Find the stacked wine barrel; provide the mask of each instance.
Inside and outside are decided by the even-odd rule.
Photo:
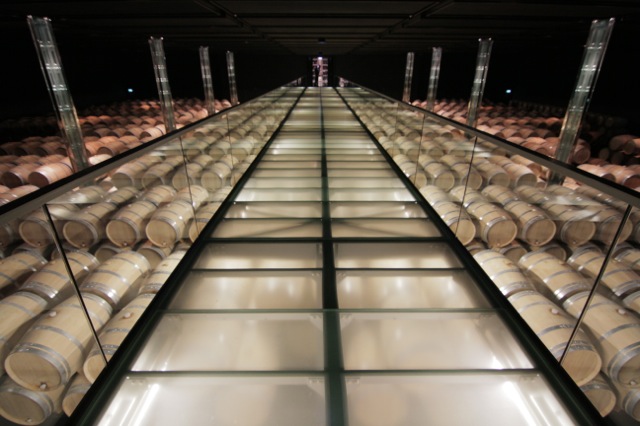
[[[568,161],[585,171],[636,190],[640,187],[640,136],[629,134],[626,130],[626,120],[621,118],[588,113],[579,138]],[[487,102],[480,108],[478,114],[477,129],[517,144],[547,156],[554,157],[559,143],[559,135],[562,127],[564,110],[557,107],[520,102],[508,106]],[[449,100],[443,99],[435,105],[434,112],[451,119],[466,124],[468,102],[461,100]],[[427,103],[416,99],[412,105],[425,108]]]
[[[93,165],[166,134],[160,104],[155,101],[133,101],[131,102],[91,107],[81,112],[79,120],[89,163]],[[60,136],[29,136],[16,141],[0,141],[0,203],[6,203],[29,192],[33,186],[40,188],[73,174],[73,170],[64,141]],[[179,99],[174,101],[177,128],[207,117],[209,113],[198,99]],[[0,126],[7,133],[11,133],[11,126],[21,127],[16,133],[24,133],[24,127],[30,122],[23,120],[9,120]],[[215,100],[216,112],[228,108],[229,102]],[[44,119],[32,121],[39,125],[33,130],[46,132],[44,124],[49,122]],[[49,132],[57,132],[56,128],[50,128]]]
[[[163,285],[191,244],[199,235],[285,116],[292,99],[277,102],[253,102],[251,108],[241,108],[226,120],[220,120],[196,128],[177,141],[168,143],[152,153],[135,159],[86,185],[79,187],[47,204],[47,213],[40,209],[0,226],[0,415],[11,422],[32,425],[39,424],[63,412],[70,415],[128,333]],[[53,248],[56,236],[63,247],[73,278],[69,277],[60,253]],[[96,331],[100,341],[94,341],[91,327]],[[38,187],[20,186],[30,191]],[[74,286],[78,287],[80,298],[75,293]]]
[[[612,412],[616,407],[640,421],[640,270],[640,213],[634,212],[620,231],[614,259],[609,262],[580,328],[569,345],[570,337],[604,262],[605,254],[621,224],[626,205],[594,189],[574,183],[570,186],[549,185],[541,179],[543,175],[539,166],[519,156],[509,156],[503,151],[479,141],[475,143],[454,127],[431,124],[413,111],[390,111],[367,102],[351,102],[352,107],[380,144],[436,211],[556,358],[604,416]]]

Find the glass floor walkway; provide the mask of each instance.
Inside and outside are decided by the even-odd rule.
[[[321,426],[326,425],[376,426],[411,425],[563,425],[576,423],[527,352],[510,331],[499,309],[493,307],[436,226],[391,167],[339,95],[333,88],[310,88],[305,91],[251,175],[210,236],[167,308],[157,313],[159,319],[100,414],[98,424],[111,425]]]

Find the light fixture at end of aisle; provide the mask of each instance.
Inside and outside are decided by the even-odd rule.
[[[506,89],[505,92],[507,94],[511,94],[512,92],[512,90],[510,89]]]
[[[133,93],[134,92],[133,88],[128,88],[127,91],[129,93]]]

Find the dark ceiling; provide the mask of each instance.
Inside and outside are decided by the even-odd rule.
[[[437,45],[449,50],[475,50],[478,37],[491,37],[502,46],[516,48],[545,45],[559,46],[584,42],[590,21],[595,18],[616,18],[616,32],[623,33],[625,40],[640,40],[640,0],[569,1],[565,0],[498,0],[380,1],[370,0],[324,1],[284,0],[280,1],[208,0],[191,0],[43,1],[15,0],[0,2],[0,45],[10,43],[12,31],[24,31],[27,15],[51,17],[59,43],[72,40],[77,44],[90,46],[98,40],[115,44],[142,43],[151,35],[164,37],[165,44],[193,47],[206,44],[215,50],[232,50],[240,52],[309,55],[320,52],[331,55],[425,51]]]

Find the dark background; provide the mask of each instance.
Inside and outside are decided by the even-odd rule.
[[[97,41],[94,48],[75,48],[72,40],[59,41],[59,48],[72,96],[79,111],[88,106],[130,99],[158,98],[147,40],[142,38],[138,42],[125,45]],[[514,99],[555,105],[565,108],[572,92],[582,55],[583,45],[520,50],[494,43],[485,92],[485,99],[500,102]],[[11,52],[4,52],[6,60],[0,72],[1,83],[0,119],[41,114],[51,114],[52,108],[26,22],[23,31],[14,35]],[[640,131],[640,108],[636,105],[640,94],[634,55],[629,41],[616,36],[615,27],[589,111],[627,117],[631,130]],[[310,56],[257,54],[239,52],[235,55],[240,102],[248,100],[293,79],[310,74]],[[330,58],[330,74],[335,85],[336,76],[342,76],[396,98],[400,98],[402,94],[406,53],[392,54],[344,54]],[[173,98],[203,97],[198,50],[164,43]],[[443,50],[438,98],[468,98],[474,71],[475,51],[451,51]],[[431,51],[416,51],[411,99],[426,99]],[[229,97],[225,52],[212,50],[211,56],[215,97],[221,99]],[[506,88],[513,90],[510,99],[505,93]],[[127,93],[127,88],[135,89],[133,94]]]

